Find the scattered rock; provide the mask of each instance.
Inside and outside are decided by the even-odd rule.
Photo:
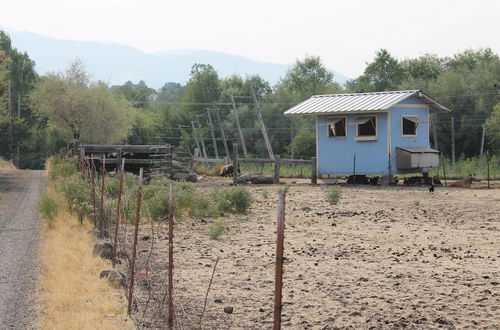
[[[104,259],[112,259],[113,248],[111,244],[107,243],[98,244],[100,243],[94,245],[93,254],[95,256],[99,256]]]
[[[100,278],[107,278],[110,271],[109,270],[105,270],[100,273]]]
[[[360,277],[359,280],[360,281],[366,282],[370,280],[369,279],[365,277]]]
[[[123,288],[126,287],[126,276],[120,272],[116,270],[112,269],[113,270],[110,270],[107,276],[107,280],[111,287],[119,289],[119,288]]]
[[[213,302],[218,303],[223,303],[223,300],[221,298],[217,298],[213,300],[215,301]]]
[[[225,306],[224,308],[224,312],[228,314],[232,314],[234,309],[232,306]]]
[[[250,174],[246,173],[245,173],[241,175],[237,178],[237,182],[241,184],[250,182],[251,178]]]
[[[180,181],[193,182],[193,183],[197,182],[198,178],[197,174],[195,173],[175,173],[172,178],[176,181]]]
[[[361,313],[356,311],[351,313],[350,312],[349,316],[361,316]]]

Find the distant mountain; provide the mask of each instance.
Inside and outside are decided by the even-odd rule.
[[[36,63],[36,69],[38,73],[43,74],[49,71],[63,71],[73,59],[79,58],[84,62],[87,69],[94,79],[102,80],[110,84],[122,84],[129,80],[135,82],[143,80],[151,87],[157,89],[161,87],[167,82],[178,82],[184,84],[189,78],[190,69],[194,63],[201,63],[212,64],[222,78],[235,73],[243,75],[259,74],[273,85],[285,74],[291,64],[264,63],[241,56],[205,50],[174,50],[148,54],[131,47],[113,43],[86,41],[87,42],[57,39],[25,31],[16,32],[8,29],[4,29],[11,37],[13,46],[22,51],[26,51]],[[349,78],[341,74],[334,72],[335,80],[340,83],[344,83]]]

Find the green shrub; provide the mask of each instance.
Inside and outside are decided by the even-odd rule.
[[[70,212],[78,216],[80,222],[83,222],[83,217],[90,215],[93,208],[90,191],[90,186],[88,182],[81,178],[80,174],[76,173],[65,178],[61,178],[56,181],[56,187],[61,192],[67,203]]]
[[[217,239],[224,233],[225,229],[225,224],[222,220],[218,220],[212,224],[208,229],[208,231],[207,233],[210,239],[215,240]]]
[[[120,172],[116,176],[112,177],[106,177],[105,184],[105,191],[107,195],[113,198],[118,198],[120,179]],[[122,193],[127,190],[133,190],[137,188],[138,184],[138,176],[129,173],[125,173],[123,184]]]
[[[55,218],[58,214],[60,209],[58,204],[46,191],[41,197],[38,204],[38,208],[43,217],[46,221],[50,229],[53,227],[53,223]]]
[[[75,158],[64,156],[55,156],[51,158],[52,169],[49,174],[49,180],[54,181],[66,178],[76,173],[77,171],[77,163]]]
[[[232,213],[246,213],[250,207],[252,203],[252,199],[251,195],[245,188],[239,187],[232,187],[217,191],[212,195],[217,211],[222,214],[231,212]]]
[[[165,218],[167,214],[168,210],[168,205],[169,185],[170,181],[166,178],[162,177],[158,177],[151,180],[149,184],[144,187],[143,194],[143,209],[146,214],[153,219],[158,219]]]
[[[328,190],[326,198],[329,203],[333,205],[335,205],[340,201],[341,195],[341,191],[338,186],[333,186]]]

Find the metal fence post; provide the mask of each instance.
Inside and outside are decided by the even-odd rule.
[[[168,277],[168,325],[169,329],[173,328],[174,313],[173,300],[173,215],[174,210],[173,195],[173,187],[170,182],[169,192],[168,207],[168,238],[169,246]]]
[[[134,239],[132,253],[131,262],[130,279],[129,283],[128,302],[128,307],[127,311],[128,315],[131,315],[132,304],[133,292],[134,281],[135,271],[135,266],[137,247],[138,234],[140,218],[141,212],[140,212],[142,196],[142,187],[143,169],[141,166],[139,177],[139,186],[137,194],[136,217],[135,222]]]
[[[311,179],[311,183],[313,184],[317,184],[317,159],[316,157],[312,157],[311,160],[311,174],[312,172]]]
[[[238,172],[239,168],[238,157],[238,144],[234,143],[233,146],[233,185],[237,185],[238,181]]]
[[[120,207],[122,196],[123,187],[124,175],[124,166],[125,158],[120,157],[121,161],[120,179],[118,197],[117,203],[116,218],[115,228],[114,235],[113,240],[114,238],[113,251],[112,266],[115,267],[116,262],[117,244],[117,240],[119,228],[120,216]],[[120,149],[120,153],[121,155],[121,151]]]
[[[279,184],[280,182],[280,165],[281,167],[280,155],[275,155],[274,170],[274,174],[273,183],[275,184]]]
[[[274,330],[278,330],[281,329],[282,296],[283,274],[283,263],[284,241],[284,232],[285,210],[285,199],[286,193],[282,190],[279,195],[278,205],[277,228],[276,256],[275,277],[275,286],[274,309]]]

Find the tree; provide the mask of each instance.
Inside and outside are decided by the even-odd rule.
[[[396,59],[385,49],[381,49],[377,52],[373,61],[367,65],[363,75],[356,79],[348,82],[347,87],[354,92],[363,92],[386,91],[397,89],[403,81],[405,77],[405,71],[400,62]]]
[[[153,89],[148,87],[145,82],[141,80],[138,84],[134,84],[130,81],[127,81],[124,85],[112,88],[113,92],[124,96],[126,100],[136,108],[143,108],[148,107],[151,102],[152,97],[156,95],[156,91]]]
[[[63,138],[67,141],[74,139],[79,140],[84,143],[114,143],[123,141],[128,135],[132,122],[130,118],[131,111],[128,103],[121,97],[110,92],[106,84],[91,82],[80,61],[74,61],[64,73],[50,73],[41,80],[31,94],[31,101],[40,114],[47,116],[50,122],[55,124]]]
[[[202,102],[207,104],[219,101],[221,93],[221,88],[219,76],[213,67],[208,64],[197,64],[199,63],[193,65],[188,83],[186,84],[183,97],[183,101],[186,103],[191,103],[192,105],[187,106],[186,110],[192,114],[201,114],[206,111],[207,105],[201,104]]]
[[[310,158],[315,156],[316,150],[316,143],[314,131],[306,129],[301,129],[295,136],[292,141],[291,146],[293,150],[295,156],[301,158]]]
[[[184,91],[184,86],[178,83],[172,82],[168,82],[164,84],[164,85],[160,90],[157,98],[156,103],[170,102],[174,102],[177,98],[183,95]]]
[[[295,64],[288,71],[275,88],[278,90],[282,90],[286,93],[294,94],[297,101],[302,101],[316,94],[337,93],[341,91],[341,87],[333,81],[334,76],[332,72],[325,67],[322,62],[320,57],[316,56],[309,56],[302,60],[297,60]]]
[[[499,103],[494,107],[493,111],[486,124],[487,133],[488,139],[491,144],[492,147],[498,152],[500,149],[500,103]]]

